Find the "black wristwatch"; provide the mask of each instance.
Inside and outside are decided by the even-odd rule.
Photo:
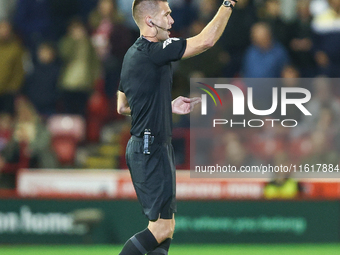
[[[223,1],[223,6],[228,7],[230,7],[232,10],[234,7],[231,2],[232,1],[226,0]]]

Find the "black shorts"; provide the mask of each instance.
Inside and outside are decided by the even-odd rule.
[[[176,195],[176,174],[173,148],[170,141],[163,143],[154,143],[150,145],[150,154],[148,155],[143,154],[143,143],[142,139],[132,136],[127,144],[126,153],[126,159],[136,193],[139,201],[143,208],[143,212],[150,221],[154,221],[159,218],[166,219],[171,219],[173,215],[177,210]]]

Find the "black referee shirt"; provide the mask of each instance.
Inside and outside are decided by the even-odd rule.
[[[152,134],[157,141],[165,141],[172,135],[172,109],[171,104],[172,98],[171,93],[173,78],[173,73],[171,65],[171,61],[176,61],[181,59],[186,49],[186,39],[170,38],[163,42],[151,42],[141,36],[130,48],[127,52],[124,58],[121,75],[121,79],[119,87],[119,91],[123,92],[126,96],[131,109],[132,125],[131,130],[131,134],[141,138],[145,129],[150,129]]]

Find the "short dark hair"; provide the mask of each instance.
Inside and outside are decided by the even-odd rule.
[[[158,2],[167,2],[167,0],[134,0],[132,7],[132,14],[135,21],[137,25],[140,20],[144,10],[148,9],[151,10],[155,10],[158,6]]]

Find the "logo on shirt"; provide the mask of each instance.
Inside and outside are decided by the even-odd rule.
[[[174,41],[178,41],[181,39],[177,38],[171,38],[167,39],[167,40],[163,42],[163,49],[164,49]]]

